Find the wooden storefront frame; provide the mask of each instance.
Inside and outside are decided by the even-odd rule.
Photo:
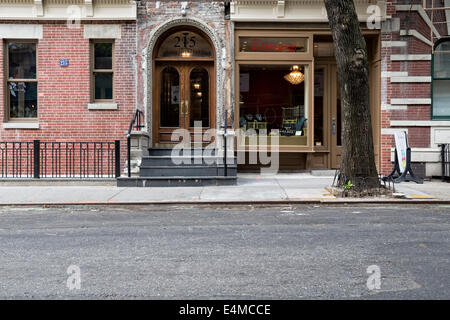
[[[307,97],[308,105],[308,128],[308,145],[292,147],[280,145],[279,152],[308,153],[307,167],[314,168],[311,164],[313,154],[325,156],[328,169],[332,167],[331,150],[331,113],[333,96],[331,86],[327,99],[327,113],[324,120],[324,140],[328,141],[322,146],[314,146],[314,120],[314,94],[314,73],[316,67],[328,66],[328,85],[332,86],[331,72],[332,65],[335,60],[331,57],[324,58],[314,57],[314,36],[331,36],[331,31],[313,27],[301,29],[294,27],[290,28],[283,26],[276,28],[277,24],[275,23],[266,26],[244,27],[237,25],[235,31],[235,43],[234,47],[235,59],[235,89],[237,93],[240,91],[239,82],[240,66],[252,64],[285,65],[291,64],[308,65],[308,93]],[[381,59],[381,35],[379,30],[362,29],[364,37],[373,39],[368,45],[369,59],[371,103],[371,110],[375,155],[377,166],[381,163]],[[304,53],[262,53],[240,52],[239,40],[241,36],[270,37],[308,37],[308,50]],[[235,128],[239,128],[240,107],[239,100],[239,94],[235,94]],[[259,146],[261,150],[270,149],[265,146]],[[246,150],[252,149],[246,146]]]
[[[313,152],[313,136],[314,124],[311,120],[313,116],[314,74],[313,51],[313,33],[294,31],[282,31],[240,30],[236,30],[235,35],[235,84],[236,92],[240,92],[239,82],[241,65],[257,65],[261,64],[270,65],[299,65],[307,67],[307,73],[305,81],[305,94],[306,98],[305,107],[308,111],[307,132],[307,144],[302,146],[282,145],[278,146],[279,152]],[[307,48],[306,52],[295,53],[275,52],[240,52],[239,45],[239,37],[258,37],[301,38],[307,38]],[[235,119],[234,128],[239,128],[240,109],[239,94],[235,94]],[[258,145],[259,150],[272,150],[272,146],[268,145]],[[245,150],[254,150],[253,146],[245,146]]]

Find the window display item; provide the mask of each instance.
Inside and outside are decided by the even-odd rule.
[[[307,120],[305,117],[301,117],[297,122],[296,130],[298,131],[302,130],[305,125],[305,124]]]

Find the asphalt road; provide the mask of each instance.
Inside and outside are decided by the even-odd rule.
[[[0,298],[5,299],[297,299],[450,299],[450,206],[370,207],[314,207],[310,206],[276,207],[199,207],[153,206],[139,207],[0,208]],[[368,266],[380,269],[380,289],[368,290]],[[73,273],[68,287],[68,269],[71,265]],[[78,282],[81,289],[73,289]]]

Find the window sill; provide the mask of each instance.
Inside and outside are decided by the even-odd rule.
[[[3,123],[3,129],[39,129],[40,127],[39,122],[5,122],[7,123]]]
[[[117,110],[118,108],[118,107],[117,103],[89,103],[88,106],[88,110]]]

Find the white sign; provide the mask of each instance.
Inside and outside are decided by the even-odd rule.
[[[400,171],[400,174],[404,172],[406,168],[406,164],[407,144],[407,139],[406,132],[404,131],[399,131],[395,132],[395,141]]]

